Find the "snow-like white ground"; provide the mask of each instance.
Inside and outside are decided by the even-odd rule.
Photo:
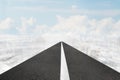
[[[78,39],[73,38],[69,37],[64,38],[63,40],[51,38],[50,37],[48,41],[48,38],[38,37],[32,37],[24,36],[21,36],[17,37],[11,37],[13,38],[5,37],[0,37],[1,41],[0,39],[0,74],[17,65],[33,56],[42,51],[46,49],[60,41],[63,41],[67,43],[81,51],[87,54],[103,63],[119,72],[120,72],[120,43],[118,41],[114,40],[110,39],[112,40],[106,39],[107,40],[101,39],[102,40],[96,39],[87,39],[82,38],[78,40]]]

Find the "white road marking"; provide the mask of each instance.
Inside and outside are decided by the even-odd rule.
[[[60,80],[70,80],[68,69],[67,62],[66,61],[65,54],[62,42],[61,45],[61,63],[60,76]]]

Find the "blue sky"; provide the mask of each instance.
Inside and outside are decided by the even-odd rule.
[[[0,19],[1,21],[6,19],[7,18],[11,18],[11,20],[14,20],[14,24],[10,25],[13,26],[10,30],[2,30],[1,33],[4,32],[4,33],[13,34],[17,34],[17,32],[16,28],[13,27],[17,26],[22,25],[21,18],[22,17],[27,18],[25,19],[30,19],[31,17],[35,19],[36,19],[36,23],[33,23],[35,24],[31,26],[42,25],[47,25],[49,27],[54,26],[58,21],[56,17],[58,15],[65,18],[67,17],[67,18],[71,16],[79,15],[84,16],[84,15],[88,17],[89,18],[98,20],[106,18],[113,18],[113,20],[118,20],[119,22],[120,11],[120,7],[119,5],[120,1],[118,0],[43,0],[45,1],[41,0],[0,0]]]
[[[35,17],[42,18],[42,19],[47,17],[48,20],[48,16],[52,16],[51,18],[55,16],[56,14],[60,14],[65,16],[70,15],[72,14],[68,11],[66,10],[70,10],[72,7],[73,6],[82,11],[84,11],[88,10],[90,13],[91,9],[93,11],[98,11],[111,10],[116,11],[120,9],[119,2],[120,4],[120,1],[118,0],[43,0],[45,1],[41,0],[0,0],[1,9],[0,10],[1,14],[0,14],[1,16],[0,17],[11,17],[15,18],[23,16],[29,17],[33,16]],[[101,15],[96,14],[98,17],[101,16],[103,15],[101,13]],[[87,14],[93,16],[94,14],[89,14],[89,13]],[[114,17],[117,16],[119,16],[119,13],[118,15],[114,15]],[[66,12],[64,11],[65,9],[66,11]],[[78,14],[80,14],[79,12]],[[34,10],[35,9],[37,10]],[[84,12],[83,13],[84,15]],[[43,16],[45,17],[42,17]]]

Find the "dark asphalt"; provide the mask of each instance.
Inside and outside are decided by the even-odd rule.
[[[60,43],[57,44],[50,48],[44,51],[30,59],[15,67],[6,72],[1,75],[0,76],[0,80],[59,80],[60,78],[60,54],[61,52],[60,47]]]
[[[120,80],[120,73],[117,72],[110,68],[99,62],[94,59],[93,59],[90,57],[81,52],[70,46],[64,43],[63,44],[65,53],[68,66],[69,73],[70,77],[70,80]]]

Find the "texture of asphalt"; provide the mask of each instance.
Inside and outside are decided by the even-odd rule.
[[[70,80],[120,80],[120,73],[117,72],[101,63],[90,57],[79,51],[65,43],[63,43],[64,50],[66,57],[66,59],[68,67],[70,78]]]
[[[59,43],[55,45],[44,51],[30,59],[15,67],[6,72],[1,75],[0,76],[0,80],[59,80],[60,78],[60,62],[61,44]]]
[[[15,67],[0,75],[0,80],[60,80],[60,70],[61,52],[61,43],[59,43],[55,45],[42,52],[28,60]],[[119,73],[112,69],[99,62],[92,58],[88,56],[74,48],[63,42],[62,41],[63,45],[65,54],[68,67],[70,78],[70,80],[120,80],[120,73]]]

